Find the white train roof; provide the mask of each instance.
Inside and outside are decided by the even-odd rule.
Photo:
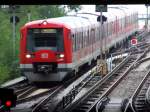
[[[103,14],[106,18],[107,16],[107,21],[110,22],[108,21],[113,21],[117,19],[115,18],[119,19],[134,13],[136,12],[134,11],[133,10],[128,8],[114,7],[110,7],[110,9],[109,7],[107,12],[103,12]],[[100,12],[90,12],[96,15],[100,15]],[[85,12],[79,12],[82,13],[87,13]],[[89,16],[91,16],[90,14]]]
[[[53,18],[41,20],[38,20],[27,23],[26,25],[39,24],[43,22],[43,21],[47,21],[49,23],[62,24],[71,28],[80,28],[89,26],[89,25],[97,23],[96,18],[97,17],[92,18],[88,18],[79,16],[65,16],[63,17]],[[96,20],[93,20],[94,19]]]
[[[99,12],[95,12],[91,14],[89,13],[79,13],[75,15],[70,15],[62,17],[54,18],[46,19],[42,20],[38,20],[27,23],[26,25],[39,24],[46,20],[49,23],[61,24],[66,26],[70,28],[78,28],[87,27],[87,29],[89,25],[90,27],[92,23],[92,27],[95,23],[95,26],[98,22],[97,23],[97,18],[100,14]],[[129,11],[129,9],[124,10],[120,10],[113,8],[108,8],[108,12],[103,12],[103,14],[106,18],[107,16],[107,22],[116,20],[116,18],[118,19],[131,14],[133,12]]]

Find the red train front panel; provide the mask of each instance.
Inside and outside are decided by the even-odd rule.
[[[20,46],[21,44],[20,55],[20,66],[23,73],[30,81],[56,81],[60,81],[65,78],[65,77],[69,71],[72,71],[71,64],[71,40],[69,40],[69,34],[70,30],[63,26],[64,25],[52,24],[47,22],[45,23],[37,24],[32,24],[24,26],[21,30],[21,41]]]

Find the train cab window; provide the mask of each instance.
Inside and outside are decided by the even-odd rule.
[[[28,34],[27,39],[27,51],[29,52],[33,52],[34,50],[34,42],[33,37],[32,39],[33,34],[31,30],[28,30],[27,36]]]
[[[27,50],[34,51],[45,49],[56,51],[62,52],[63,50],[64,52],[63,37],[63,29],[48,29],[42,28],[36,29],[38,28],[34,29],[36,28],[32,29],[28,29],[27,38]]]

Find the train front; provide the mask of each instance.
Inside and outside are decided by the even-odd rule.
[[[72,69],[67,67],[69,66],[67,66],[70,61],[70,60],[67,56],[67,50],[70,50],[70,46],[66,51],[65,48],[65,44],[64,46],[65,41],[68,42],[66,37],[64,36],[68,36],[68,30],[63,27],[62,25],[49,23],[46,21],[40,21],[36,22],[32,22],[28,23],[23,27],[21,29],[20,51],[20,67],[22,74],[26,76],[30,82],[38,82],[57,81],[62,81],[71,70]],[[68,45],[69,47],[69,42]]]

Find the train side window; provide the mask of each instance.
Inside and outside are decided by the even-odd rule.
[[[80,32],[76,33],[78,34],[77,37],[78,50],[77,48],[78,51],[80,48]]]
[[[84,33],[84,47],[86,47],[86,42],[87,38],[86,31]]]
[[[76,52],[78,49],[78,36],[76,32]]]
[[[76,52],[78,49],[78,34],[76,32]]]
[[[80,46],[80,50],[82,47],[82,32],[80,32],[80,43],[81,41]]]
[[[83,45],[83,41],[82,32],[80,32],[80,36],[81,44],[81,49]]]
[[[86,42],[87,38],[86,31],[84,33],[84,47],[86,47]]]
[[[72,37],[72,50],[74,53],[75,49],[75,38],[73,33],[71,37]]]
[[[79,49],[83,48],[82,47],[82,39],[81,32],[79,32],[79,46],[80,44]]]
[[[77,34],[77,50],[79,50],[80,43],[79,42],[79,31]]]
[[[107,21],[106,27],[107,39],[108,37],[108,23]],[[115,30],[115,24],[114,22],[114,27],[113,27]]]
[[[90,45],[90,31],[88,29],[88,45]]]
[[[82,30],[82,48],[84,48],[84,32]]]
[[[96,27],[96,41],[98,41],[98,27]]]
[[[110,35],[112,35],[112,22],[110,22]]]
[[[86,47],[88,44],[88,31],[86,31]]]
[[[81,49],[83,46],[83,37],[82,32],[80,32],[81,36],[80,34],[81,45]]]
[[[103,25],[103,29],[102,34],[103,32],[103,37],[104,39],[106,34],[105,31],[105,25]]]
[[[92,32],[90,28],[90,34],[89,38],[90,36],[89,40],[90,46],[92,43],[92,39],[91,41],[92,36]]]
[[[75,43],[75,52],[77,49],[77,43],[76,45],[77,41],[76,32],[75,34],[75,41],[74,39]]]
[[[98,26],[98,40],[100,40],[100,26]]]

